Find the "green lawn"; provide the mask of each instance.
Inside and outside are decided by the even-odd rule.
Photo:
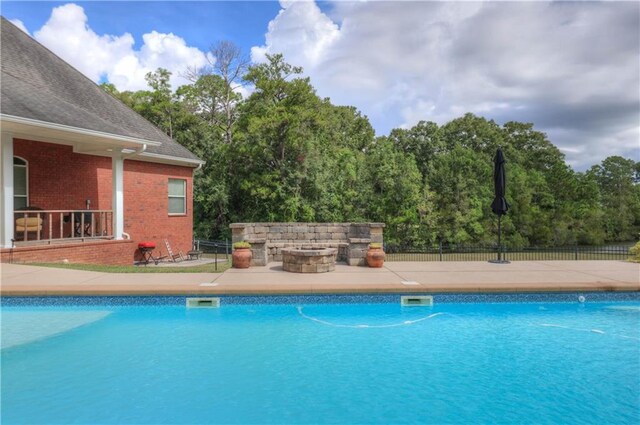
[[[220,273],[225,271],[231,266],[231,262],[221,262],[217,264],[217,271],[214,263],[210,264],[195,266],[167,267],[145,266],[136,266],[132,265],[128,266],[99,265],[91,264],[73,264],[51,263],[31,263],[28,265],[76,270],[93,271],[109,273]]]

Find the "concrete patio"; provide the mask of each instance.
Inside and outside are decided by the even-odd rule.
[[[272,263],[266,266],[247,269],[231,269],[221,274],[205,273],[174,273],[117,274],[9,264],[2,264],[0,294],[4,296],[31,295],[115,295],[192,294],[275,294],[324,293],[427,293],[450,292],[545,292],[568,291],[640,291],[640,265],[621,261],[522,261],[509,264],[493,264],[485,262],[387,262],[382,270],[337,264],[335,272],[316,274],[301,274],[284,272],[280,263]]]

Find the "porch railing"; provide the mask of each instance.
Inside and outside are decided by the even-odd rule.
[[[53,242],[66,240],[107,239],[113,238],[113,210],[22,210],[14,212],[14,239],[15,243],[39,242]]]

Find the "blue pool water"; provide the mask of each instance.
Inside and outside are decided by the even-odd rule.
[[[437,304],[432,307],[401,307],[395,304],[222,305],[221,309],[188,309],[179,305],[22,307],[4,306],[2,312],[2,339],[9,347],[2,349],[2,423],[181,424],[217,423],[232,424],[355,424],[359,423],[400,424],[534,423],[539,424],[627,424],[640,422],[640,303],[634,302],[553,303]],[[28,331],[38,323],[50,323],[44,332]]]

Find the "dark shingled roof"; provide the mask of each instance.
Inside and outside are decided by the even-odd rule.
[[[123,103],[104,91],[99,86],[32,38],[2,16],[0,24],[1,30],[1,95],[0,112],[3,114],[85,129],[161,143],[159,146],[148,146],[146,152],[191,160],[200,159]]]

